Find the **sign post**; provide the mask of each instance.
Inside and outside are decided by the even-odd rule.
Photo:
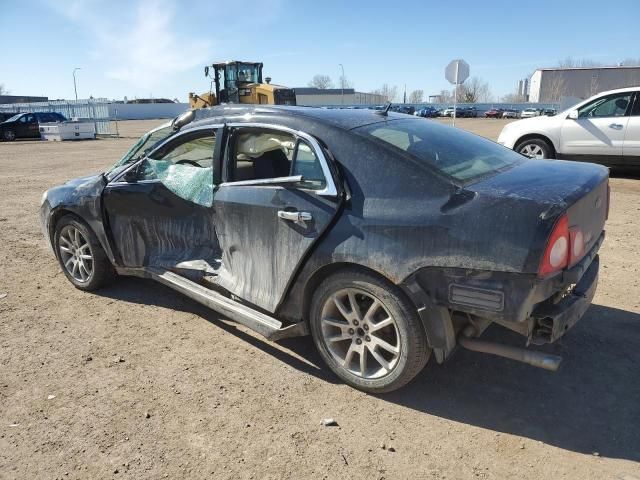
[[[455,122],[457,111],[457,87],[465,81],[469,76],[469,67],[468,63],[461,59],[455,59],[450,62],[445,69],[445,77],[450,83],[454,85],[454,108],[452,117],[453,119],[453,126],[455,126]]]

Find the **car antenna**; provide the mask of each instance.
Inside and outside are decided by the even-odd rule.
[[[392,103],[390,102],[388,102],[386,108],[383,110],[378,110],[375,112],[382,116],[388,116],[388,112],[392,105]]]

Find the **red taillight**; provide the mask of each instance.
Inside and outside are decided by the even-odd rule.
[[[567,216],[563,215],[557,222],[550,236],[539,268],[538,275],[542,277],[561,270],[567,266],[569,261],[570,247],[570,239]]]
[[[585,244],[584,237],[583,233],[579,227],[573,227],[569,229],[570,243],[570,257],[569,266],[572,266],[578,262],[582,257],[584,253]]]

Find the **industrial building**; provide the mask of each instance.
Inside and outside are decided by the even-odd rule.
[[[296,96],[296,104],[302,106],[338,106],[343,104],[351,106],[354,105],[376,105],[386,103],[386,98],[382,95],[370,93],[358,92],[351,88],[339,89],[323,89],[308,87],[294,88]]]
[[[518,92],[518,96],[526,101],[528,101],[529,97],[529,80],[530,79],[527,78],[519,80],[517,92]]]
[[[28,102],[44,102],[48,101],[48,97],[40,96],[29,96],[7,95],[0,95],[0,105],[3,104],[30,103]]]
[[[551,68],[538,69],[534,72],[529,83],[529,102],[545,102],[556,103],[566,96],[578,99],[585,99],[600,92],[620,88],[640,85],[640,66],[612,66],[610,67]]]

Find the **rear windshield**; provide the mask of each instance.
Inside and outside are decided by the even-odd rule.
[[[395,149],[408,153],[422,163],[458,181],[465,183],[481,177],[489,176],[526,161],[522,155],[486,139],[457,128],[447,127],[434,122],[420,119],[402,119],[372,124],[357,128],[356,131],[384,142]]]

